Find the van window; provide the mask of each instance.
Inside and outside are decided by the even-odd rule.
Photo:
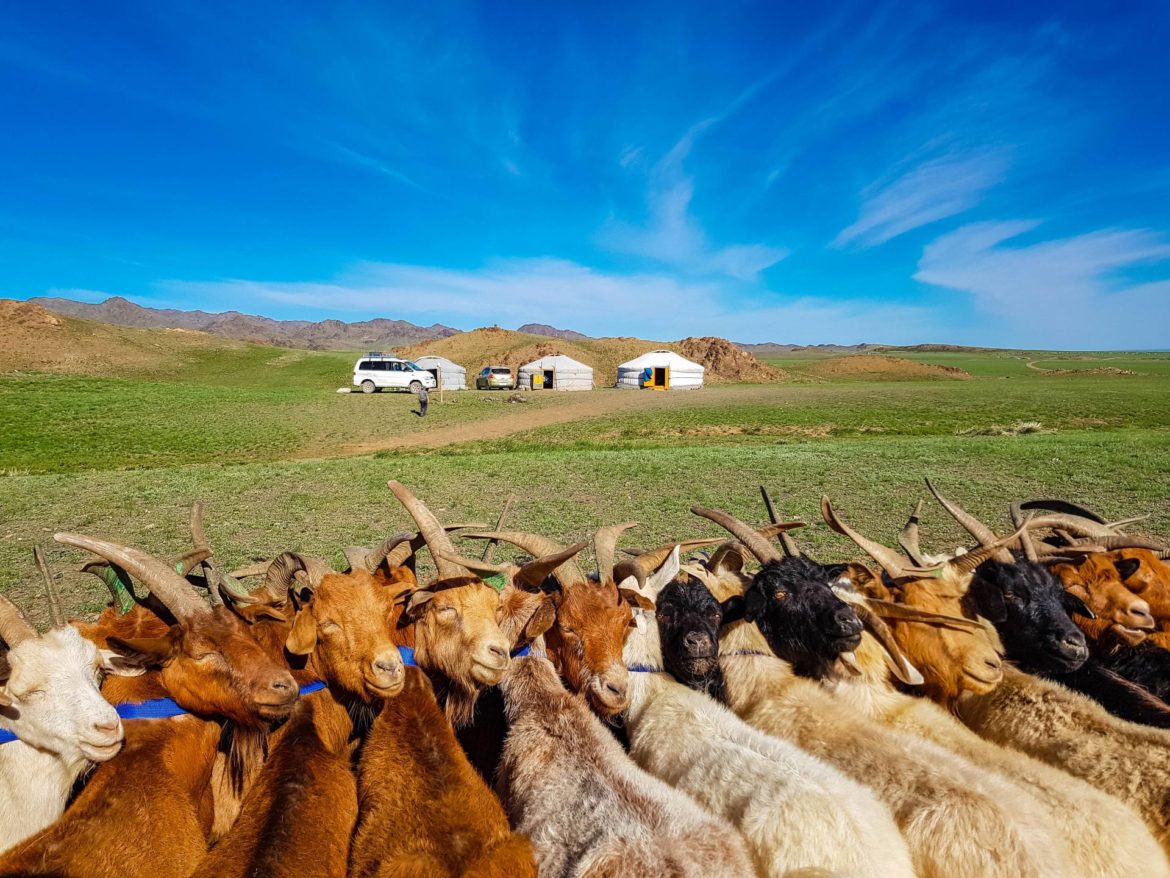
[[[386,367],[386,362],[374,360],[368,360],[366,361],[362,361],[359,368],[363,371],[384,371]]]

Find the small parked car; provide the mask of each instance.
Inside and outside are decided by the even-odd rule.
[[[496,389],[505,390],[514,389],[514,382],[511,369],[503,366],[485,366],[476,377],[476,390],[483,390]]]
[[[437,383],[434,375],[411,361],[375,353],[370,353],[359,360],[355,365],[353,375],[353,387],[359,387],[365,393],[373,393],[385,389],[407,390],[416,394],[423,388],[434,389]]]

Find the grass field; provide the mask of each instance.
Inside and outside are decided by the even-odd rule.
[[[165,555],[185,548],[185,509],[196,496],[207,500],[207,527],[220,556],[230,565],[295,547],[340,562],[342,546],[375,540],[409,521],[384,486],[391,477],[409,483],[442,517],[492,521],[510,491],[518,495],[513,524],[570,538],[604,523],[633,517],[644,524],[629,545],[715,531],[687,511],[693,503],[721,506],[754,520],[763,518],[755,487],[768,483],[785,513],[816,523],[819,495],[827,491],[857,526],[891,541],[910,503],[924,493],[920,478],[929,474],[974,511],[1002,525],[1008,499],[1045,494],[1073,497],[1114,517],[1150,511],[1149,532],[1170,534],[1170,355],[940,352],[904,355],[917,360],[961,367],[971,380],[828,380],[805,371],[812,357],[772,360],[792,377],[785,384],[720,387],[677,396],[601,390],[588,394],[534,394],[524,406],[507,403],[508,394],[451,393],[422,420],[411,414],[416,402],[407,394],[335,394],[348,381],[353,355],[244,347],[196,354],[172,369],[135,377],[89,378],[29,373],[0,375],[0,585],[29,608],[38,603],[30,546],[63,529],[113,536]],[[96,580],[65,573],[70,612],[93,612],[105,602]],[[853,556],[849,546],[821,525],[808,527],[800,539],[826,557]],[[943,514],[931,509],[924,523],[925,542],[951,546],[961,537]],[[51,556],[61,570],[81,557],[54,546]],[[1105,366],[1137,374],[1096,374]]]

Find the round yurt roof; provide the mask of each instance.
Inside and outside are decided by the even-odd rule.
[[[520,367],[520,371],[541,371],[550,370],[573,371],[593,371],[591,367],[565,355],[545,355]]]
[[[446,358],[435,355],[428,355],[415,359],[413,362],[425,368],[429,366],[436,366],[444,370],[454,370],[462,372],[467,372],[464,367]]]
[[[673,369],[703,372],[704,368],[701,364],[688,360],[674,352],[666,350],[651,351],[625,363],[620,364],[619,369],[641,369],[649,367],[665,367]]]

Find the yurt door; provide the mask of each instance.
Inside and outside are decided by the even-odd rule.
[[[555,389],[555,370],[544,370],[544,387],[547,389]]]
[[[665,367],[655,367],[653,373],[653,379],[652,386],[657,389],[667,389],[669,386],[669,370]]]

